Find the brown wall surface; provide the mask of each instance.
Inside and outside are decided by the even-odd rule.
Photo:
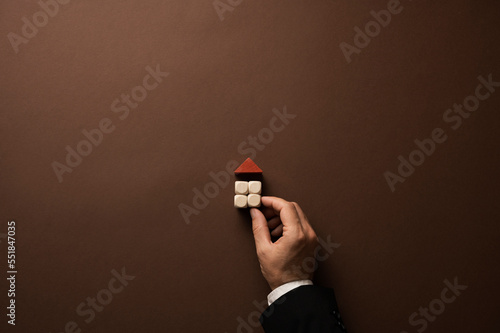
[[[0,123],[0,275],[1,332],[96,332],[263,332],[255,322],[259,305],[270,291],[259,270],[248,214],[232,207],[234,174],[228,182],[223,172],[230,161],[242,162],[249,155],[264,171],[264,192],[300,203],[318,234],[333,250],[316,273],[316,284],[334,287],[348,332],[496,332],[500,307],[499,149],[500,87],[480,80],[500,82],[499,2],[491,0],[419,1],[322,1],[173,0],[39,1],[4,0],[0,5]],[[8,289],[7,276],[7,221],[16,221],[16,326],[7,324]],[[468,286],[465,290],[441,293],[448,283]],[[420,153],[414,140],[422,140],[434,152]],[[67,158],[67,149],[75,149],[88,156]],[[180,210],[188,206],[197,211],[184,219]],[[206,190],[212,198],[197,199],[194,192]],[[105,304],[93,310],[89,303],[95,297]],[[418,166],[400,166],[399,155]],[[91,133],[96,144],[87,144],[84,132]],[[294,118],[272,120],[285,111]],[[222,186],[210,185],[216,173]],[[428,318],[418,312],[430,306]],[[433,134],[439,143],[428,143]],[[129,281],[115,278],[124,273]]]

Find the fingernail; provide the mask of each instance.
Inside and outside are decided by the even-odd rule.
[[[250,214],[252,219],[254,218],[255,212],[254,213],[255,208],[251,208],[250,210]]]

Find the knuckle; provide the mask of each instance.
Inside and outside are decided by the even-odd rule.
[[[316,234],[313,230],[311,230],[308,235],[308,237],[311,242],[315,242],[316,243],[318,242],[318,238]]]
[[[263,248],[259,247],[260,248],[257,248],[256,252],[258,257],[261,258],[265,257],[266,256],[266,252]]]
[[[303,232],[299,232],[301,233],[298,233],[297,238],[298,242],[301,242],[302,243],[306,241],[307,239],[306,240],[306,236]]]

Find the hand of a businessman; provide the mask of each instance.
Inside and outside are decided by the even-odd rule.
[[[250,211],[252,218],[252,226],[256,245],[256,249],[262,273],[272,290],[286,283],[298,280],[312,279],[313,274],[311,269],[303,269],[303,265],[306,261],[315,262],[314,251],[318,243],[317,237],[303,212],[297,203],[289,202],[277,197],[262,197],[263,212],[253,207]],[[281,237],[273,243],[270,236]]]

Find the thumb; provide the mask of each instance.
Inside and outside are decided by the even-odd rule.
[[[250,214],[252,218],[252,228],[257,249],[263,246],[267,245],[271,243],[271,238],[269,230],[266,219],[262,212],[255,208],[250,208]]]

